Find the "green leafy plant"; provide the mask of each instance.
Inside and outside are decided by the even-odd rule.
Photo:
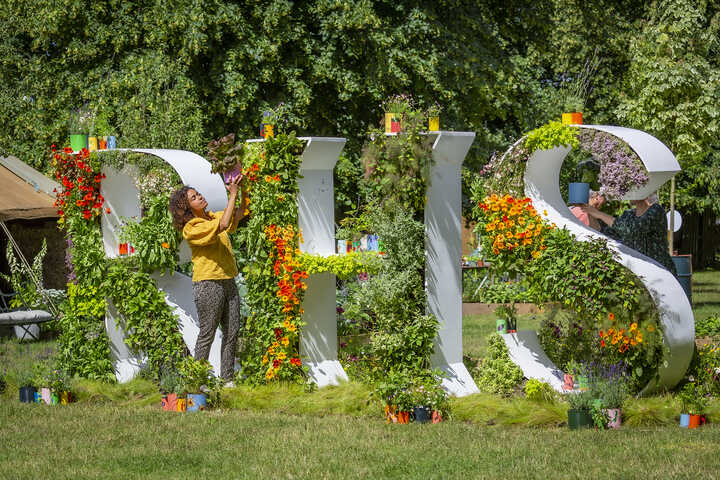
[[[519,367],[510,359],[506,344],[500,335],[494,333],[488,337],[487,357],[482,359],[473,373],[473,376],[480,390],[488,393],[492,393],[507,396],[513,394],[518,386],[523,381],[523,374]]]
[[[514,304],[508,305],[502,305],[497,308],[494,313],[497,317],[506,321],[506,326],[507,330],[517,330],[517,310]]]
[[[591,391],[587,390],[588,391],[582,391],[567,393],[564,397],[567,401],[571,409],[576,410],[583,410],[590,411],[593,406],[594,398]]]
[[[554,402],[556,395],[551,385],[545,382],[532,378],[525,383],[524,390],[526,396],[529,400],[537,402]]]
[[[218,381],[214,375],[212,366],[206,361],[200,361],[190,357],[186,357],[179,363],[178,373],[184,389],[187,393],[200,393],[202,386],[211,391],[215,386]]]
[[[94,128],[94,115],[89,108],[87,104],[75,110],[71,110],[69,116],[68,129],[71,134],[88,134]]]
[[[343,255],[324,256],[304,253],[298,257],[301,268],[306,271],[309,275],[320,273],[329,272],[335,275],[339,279],[343,280],[362,273],[372,274],[376,274],[381,270],[383,259],[375,252],[350,252]]]
[[[579,147],[579,141],[577,137],[579,130],[577,127],[571,127],[556,121],[550,121],[550,122],[527,133],[524,139],[524,146],[529,156],[537,150],[549,150],[561,146],[569,147],[573,149]]]
[[[710,315],[709,317],[696,321],[695,326],[695,333],[696,337],[716,336],[720,335],[720,315]]]
[[[415,102],[411,95],[405,94],[398,94],[390,97],[383,101],[381,106],[386,113],[393,113],[401,116],[406,113],[414,110]]]
[[[12,288],[19,296],[12,297],[9,303],[10,308],[38,308],[42,307],[44,300],[31,276],[20,263],[16,257],[12,244],[8,241],[6,252],[6,257],[11,274],[9,275],[0,272],[0,278],[9,283]],[[47,246],[46,239],[43,238],[41,249],[34,258],[31,265],[32,276],[40,282],[40,286],[44,284],[43,275],[43,263],[47,250]]]

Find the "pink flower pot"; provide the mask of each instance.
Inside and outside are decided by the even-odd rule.
[[[41,396],[41,399],[48,405],[50,405],[52,401],[51,396],[51,390],[48,388],[43,387],[40,392]]]
[[[603,412],[608,418],[607,428],[612,429],[616,429],[620,427],[622,422],[621,413],[621,409],[616,408],[614,409],[603,409]]]

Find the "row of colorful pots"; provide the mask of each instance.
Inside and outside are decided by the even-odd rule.
[[[116,136],[89,136],[85,134],[72,134],[70,137],[70,145],[73,151],[79,151],[85,148],[89,151],[116,149],[117,147]]]
[[[25,386],[19,388],[19,400],[23,403],[44,403],[48,405],[58,405],[56,404],[66,405],[72,401],[72,397],[69,391],[54,392],[49,388],[41,388],[39,392],[35,387],[29,386]]]
[[[188,394],[185,396],[172,393],[173,394],[163,394],[161,401],[161,406],[163,411],[192,412],[204,410],[207,408],[207,399],[206,395],[202,393],[196,394]]]
[[[684,428],[694,429],[698,427],[707,423],[706,415],[692,414],[680,414],[680,426]]]
[[[399,133],[402,129],[402,123],[401,118],[398,114],[394,113],[385,113],[384,120],[385,118],[385,133]],[[428,118],[428,131],[440,131],[439,117],[435,116]]]
[[[412,412],[408,411],[397,411],[396,406],[385,405],[385,413],[386,423],[409,424],[411,420],[416,423],[439,423],[442,421],[442,417],[441,413],[424,406],[414,407]]]

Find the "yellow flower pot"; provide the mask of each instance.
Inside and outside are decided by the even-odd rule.
[[[274,137],[274,126],[271,124],[265,124],[264,127],[264,137],[266,138],[270,138]]]
[[[395,120],[395,113],[386,113],[384,114],[385,124],[385,133],[392,133],[392,125]]]
[[[436,117],[429,117],[429,122],[428,120],[429,127],[429,131],[438,131],[440,130],[439,117],[435,116]]]
[[[91,152],[98,150],[98,142],[97,137],[93,136],[92,136],[88,138],[88,150]]]

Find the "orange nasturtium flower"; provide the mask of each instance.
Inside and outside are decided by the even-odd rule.
[[[165,242],[162,242],[161,245],[163,248],[167,249],[171,248],[170,247],[169,243]]]

